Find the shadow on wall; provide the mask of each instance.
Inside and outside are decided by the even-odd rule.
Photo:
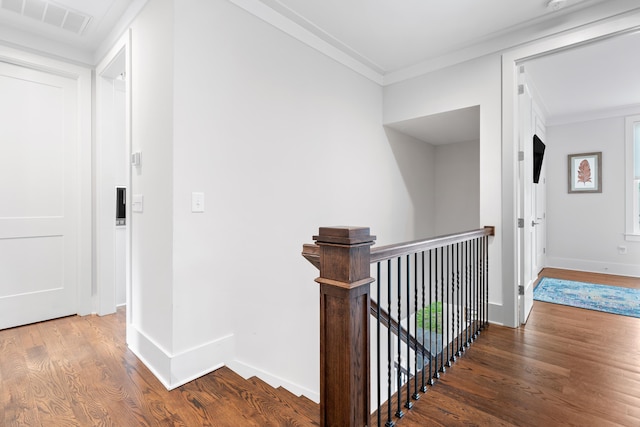
[[[413,221],[414,239],[463,231],[480,227],[480,169],[479,158],[480,106],[466,108],[408,120],[385,125],[385,132],[413,204],[413,217],[406,221]]]

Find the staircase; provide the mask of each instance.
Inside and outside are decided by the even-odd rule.
[[[206,380],[208,384],[202,384],[202,391],[220,398],[211,400],[211,407],[209,407],[206,396],[191,390],[189,399],[194,406],[200,406],[203,412],[215,411],[214,426],[254,426],[259,427],[274,426],[295,426],[299,427],[318,426],[320,418],[319,405],[304,396],[297,396],[281,387],[275,388],[256,377],[245,379],[225,366],[200,379]]]

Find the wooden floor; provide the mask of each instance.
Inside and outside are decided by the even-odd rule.
[[[433,425],[438,426],[476,425],[481,426],[640,426],[640,319],[534,301],[534,306],[526,326],[515,329],[491,325],[470,348],[417,403],[413,410],[397,423],[398,427]],[[541,275],[565,279],[640,288],[640,279],[546,269]]]
[[[69,317],[27,326],[0,331],[0,427],[17,426],[109,426],[122,427],[145,426],[213,426],[217,427],[270,426],[317,426],[319,418],[318,405],[304,397],[300,398],[283,389],[274,389],[256,378],[246,380],[225,368],[169,392],[127,348],[125,342],[125,310],[119,310],[117,314],[108,316]]]
[[[115,315],[102,317],[73,317],[0,331],[0,426],[221,426],[318,426],[319,406],[280,389],[274,389],[254,378],[247,381],[225,368],[169,392],[127,348],[124,342],[124,310]],[[514,329],[492,325],[417,403],[396,426],[502,426],[506,425],[531,426],[640,426],[640,319],[614,315],[544,303],[536,302],[526,327]],[[640,279],[635,279],[547,270],[546,276],[640,288]]]

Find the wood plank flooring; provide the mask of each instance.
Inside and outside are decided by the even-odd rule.
[[[116,315],[104,316],[71,317],[0,331],[0,426],[108,426],[121,427],[144,426],[213,426],[217,427],[264,426],[317,426],[320,422],[318,405],[303,397],[297,397],[283,389],[274,389],[256,378],[245,380],[227,368],[222,369],[169,392],[127,348],[125,342],[125,312],[121,308]]]
[[[397,427],[418,426],[513,426],[640,426],[640,319],[534,301],[534,306],[526,326],[515,329],[491,325],[461,358],[444,374],[436,385],[428,391],[405,417],[397,422]],[[640,279],[624,277],[546,269],[540,275],[572,280],[640,288]]]
[[[0,331],[0,426],[213,426],[217,427],[272,426],[318,426],[319,405],[281,389],[274,389],[256,378],[246,380],[224,368],[169,392],[125,346],[125,310],[120,311],[112,316],[71,317]],[[492,325],[396,425],[399,426],[571,426],[640,426],[640,319],[618,316],[535,301],[533,311],[525,327],[514,329]],[[640,288],[640,279],[550,270],[545,270],[546,276]]]

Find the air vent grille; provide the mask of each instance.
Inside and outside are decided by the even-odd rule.
[[[0,8],[6,10],[14,12],[39,21],[74,33],[80,35],[83,33],[91,19],[91,17],[80,12],[72,10],[50,1],[38,0],[1,0]]]

